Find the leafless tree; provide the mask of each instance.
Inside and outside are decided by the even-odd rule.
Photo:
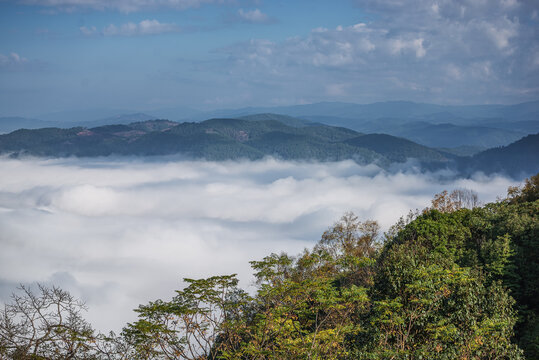
[[[471,209],[480,206],[477,193],[475,191],[468,189],[457,189],[449,193],[445,190],[440,193],[435,195],[432,201],[432,208],[438,210],[442,212],[450,212],[459,210],[464,208]]]
[[[97,359],[92,348],[95,340],[91,326],[82,318],[81,313],[86,310],[85,305],[67,292],[57,287],[51,288],[38,284],[36,293],[31,287],[20,285],[18,293],[14,293],[10,303],[6,304],[0,314],[0,358],[19,359]]]

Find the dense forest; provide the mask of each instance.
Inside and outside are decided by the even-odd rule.
[[[218,161],[229,160],[257,160],[268,156],[283,160],[304,161],[333,161],[352,160],[362,165],[375,164],[385,169],[397,168],[410,160],[423,171],[447,169],[463,176],[468,176],[479,171],[489,174],[500,173],[517,178],[533,175],[539,166],[539,134],[528,135],[503,147],[496,147],[467,156],[467,150],[475,147],[462,147],[449,149],[428,147],[400,137],[377,133],[365,134],[346,128],[326,125],[274,114],[261,114],[240,118],[223,118],[206,120],[199,123],[190,122],[178,123],[165,120],[152,120],[127,124],[108,125],[91,128],[77,127],[65,129],[59,128],[46,128],[30,130],[22,129],[0,136],[0,153],[14,157],[27,156],[53,157],[154,156],[178,155],[184,158]],[[445,145],[440,141],[438,146]]]
[[[440,193],[434,197],[431,208],[409,213],[382,235],[375,220],[360,221],[353,213],[348,213],[326,231],[315,246],[295,256],[283,253],[271,255],[251,263],[257,282],[256,293],[248,293],[240,288],[235,275],[216,276],[204,279],[185,279],[188,285],[169,300],[157,300],[136,308],[138,321],[126,325],[121,334],[97,334],[83,318],[84,305],[68,293],[58,288],[21,286],[0,314],[0,357],[14,359],[447,359],[539,359],[539,173],[526,181],[523,186],[508,189],[507,198],[480,207],[475,193],[467,190]]]

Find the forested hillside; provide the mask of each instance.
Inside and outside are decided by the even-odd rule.
[[[288,117],[263,115],[241,119],[211,119],[198,123],[176,123],[164,120],[157,120],[134,123],[127,125],[109,125],[87,129],[80,127],[68,129],[50,128],[31,130],[20,130],[4,135],[0,135],[0,153],[23,154],[42,156],[82,156],[134,155],[141,156],[181,154],[188,157],[210,160],[257,159],[268,156],[289,160],[307,160],[334,161],[351,159],[363,164],[375,162],[384,166],[396,161],[404,161],[411,157],[423,162],[443,164],[453,156],[388,135],[383,138],[383,144],[390,144],[390,152],[381,151],[378,141],[357,140],[364,135],[349,129],[318,124],[306,124]]]
[[[386,134],[365,134],[346,128],[313,123],[289,117],[272,114],[259,114],[235,119],[211,119],[198,123],[178,123],[165,120],[155,120],[90,128],[78,127],[68,129],[46,128],[31,130],[22,129],[0,136],[0,152],[11,156],[88,157],[117,155],[124,156],[157,156],[177,154],[186,158],[220,161],[225,160],[255,160],[269,156],[284,160],[327,161],[353,160],[360,164],[374,164],[387,169],[394,164],[413,160],[423,171],[446,169],[468,176],[478,171],[504,174],[520,179],[535,173],[539,168],[539,134],[529,135],[509,145],[480,152],[471,157],[456,155],[479,151],[473,147],[456,148],[444,150],[428,147],[406,139]]]
[[[479,153],[473,156],[470,161],[465,160],[461,163],[466,164],[470,172],[478,168],[487,173],[500,172],[505,172],[510,174],[527,173],[533,173],[538,170],[539,162],[539,134],[529,135],[505,147],[494,148]]]
[[[479,207],[476,195],[471,191],[457,190],[436,195],[430,208],[410,213],[382,235],[376,221],[359,219],[351,213],[346,214],[323,234],[315,246],[296,256],[278,252],[251,263],[257,282],[256,293],[250,294],[239,288],[235,275],[216,276],[205,279],[185,279],[188,285],[169,300],[157,300],[136,308],[138,320],[125,326],[121,334],[97,335],[84,320],[80,303],[62,290],[41,287],[35,292],[24,286],[0,315],[0,355],[5,358],[26,359],[68,358],[77,359],[441,359],[539,359],[539,173],[519,188],[509,188],[507,198]]]

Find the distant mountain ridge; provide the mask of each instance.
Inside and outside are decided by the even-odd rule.
[[[134,155],[145,156],[152,155],[183,154],[190,157],[218,160],[246,158],[257,159],[268,156],[291,160],[311,160],[328,161],[353,159],[361,163],[377,162],[386,165],[397,160],[373,150],[370,144],[358,146],[353,142],[347,141],[364,135],[358,132],[344,128],[313,124],[301,127],[290,126],[276,120],[216,119],[210,119],[199,123],[177,123],[164,120],[155,120],[128,124],[110,125],[92,128],[77,127],[68,129],[50,128],[31,130],[18,130],[9,134],[0,136],[0,151],[41,156],[85,156]],[[413,154],[419,161],[430,162],[446,161],[445,157],[442,153],[416,145],[425,151],[420,151]],[[395,139],[395,144],[400,144],[396,137],[387,136]]]
[[[0,134],[23,128],[33,129],[47,127],[69,128],[74,126],[93,127],[116,124],[125,124],[159,118],[164,118],[176,121],[193,121],[198,122],[211,118],[241,118],[254,120],[275,119],[293,127],[302,127],[314,123],[345,127],[364,133],[383,133],[405,138],[429,147],[446,148],[451,152],[460,152],[462,148],[468,154],[488,148],[507,145],[526,135],[539,133],[539,101],[510,105],[472,105],[462,106],[427,104],[404,101],[390,101],[368,104],[360,104],[336,102],[325,102],[301,105],[269,107],[253,107],[207,111],[200,111],[185,107],[180,107],[142,112],[137,112],[126,110],[109,110],[97,109],[85,111],[72,111],[43,115],[40,120],[19,118],[0,118]]]
[[[460,170],[469,173],[475,169],[479,168],[486,173],[507,173],[522,178],[539,171],[539,134],[529,135],[505,147],[492,148],[477,154],[461,163],[465,167]]]
[[[250,107],[237,109],[219,110],[200,114],[199,116],[225,117],[234,117],[262,113],[275,113],[303,118],[308,118],[314,116],[319,116],[365,120],[373,120],[381,118],[397,118],[405,120],[420,119],[430,122],[454,122],[465,125],[469,119],[505,119],[511,121],[539,120],[539,101],[510,105],[443,105],[409,102],[411,101],[387,101],[368,104],[363,104],[336,102],[324,102],[300,105],[269,107]]]
[[[49,127],[66,128],[79,127],[93,127],[117,124],[127,124],[139,121],[143,121],[155,119],[155,116],[142,113],[133,113],[129,114],[123,114],[95,120],[85,120],[81,121],[75,120],[70,121],[46,120],[33,119],[18,117],[0,117],[0,133],[7,133],[21,129],[37,129]]]
[[[368,122],[352,127],[355,130],[367,133],[384,133],[405,138],[426,146],[441,148],[453,148],[465,146],[472,146],[485,149],[493,147],[504,146],[509,144],[527,135],[527,132],[483,126],[475,126],[456,125],[448,123],[432,124],[424,121],[412,122],[402,124],[399,120],[393,119],[380,119],[377,121]]]
[[[462,157],[450,152],[425,146],[403,138],[385,134],[364,134],[351,129],[318,124],[285,116],[270,114],[261,114],[242,118],[218,118],[197,122],[178,123],[166,120],[155,120],[139,121],[128,124],[105,125],[91,128],[75,127],[67,129],[49,128],[30,130],[18,130],[6,135],[0,135],[0,153],[16,156],[26,155],[53,157],[77,156],[84,157],[117,155],[144,156],[179,154],[188,158],[214,160],[260,159],[266,156],[270,156],[285,160],[336,161],[350,159],[362,164],[375,164],[387,168],[396,163],[403,163],[413,158],[424,170],[451,169],[467,175],[480,170],[488,173],[499,172],[517,176],[534,173],[539,169],[539,134],[528,136],[508,146],[484,151],[472,157]]]

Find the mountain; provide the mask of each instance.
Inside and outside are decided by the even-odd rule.
[[[385,134],[367,134],[350,139],[345,141],[347,144],[361,148],[366,148],[384,156],[392,162],[403,162],[410,158],[417,159],[426,162],[446,162],[455,157],[418,144],[404,138],[400,138]]]
[[[68,124],[64,123],[63,126],[57,126],[63,128],[76,126],[91,127],[95,127],[108,125],[123,124],[128,124],[136,122],[139,122],[156,119],[155,116],[142,113],[131,113],[127,114],[121,114],[101,119],[95,120],[78,122],[78,121]]]
[[[515,131],[527,134],[534,134],[539,132],[539,116],[536,120],[532,120],[511,122],[502,121],[494,119],[489,119],[478,121],[477,124],[479,126],[483,126],[493,128],[503,129]]]
[[[513,128],[510,123],[505,123],[506,127],[502,128],[498,121],[497,126],[489,127],[485,125],[457,125],[449,123],[434,124],[424,121],[412,121],[406,122],[399,118],[382,118],[370,121],[359,121],[352,119],[315,116],[309,118],[309,120],[336,126],[342,126],[366,133],[383,133],[405,138],[426,146],[441,148],[457,148],[465,146],[483,149],[507,145],[519,139],[528,134],[537,132],[535,128],[539,129],[539,122],[520,122]]]
[[[94,156],[125,155],[145,156],[178,154],[190,158],[213,160],[258,159],[269,156],[287,160],[301,160],[334,161],[350,159],[362,164],[375,163],[383,167],[416,159],[424,170],[451,169],[470,175],[476,171],[505,173],[516,178],[535,173],[539,168],[539,134],[527,136],[507,146],[483,151],[471,157],[459,156],[458,152],[445,151],[422,145],[407,139],[386,134],[364,134],[350,129],[319,124],[299,122],[291,118],[268,114],[243,118],[217,118],[204,121],[179,123],[166,120],[151,120],[132,123],[100,126],[91,128],[77,127],[66,129],[57,128],[23,129],[0,136],[0,153],[16,156],[27,154],[37,156],[59,157],[68,156],[90,157]],[[275,119],[287,120],[292,126]]]
[[[504,173],[516,177],[528,176],[535,173],[539,170],[539,134],[529,135],[507,146],[486,150],[475,155],[463,163],[465,167],[464,171],[470,173],[474,171],[480,170],[486,173]]]
[[[176,121],[193,119],[199,117],[204,111],[197,110],[189,107],[182,106],[180,107],[175,107],[156,109],[148,109],[143,112],[154,114],[155,118],[166,119],[170,119]],[[203,117],[201,118],[206,119],[210,117]]]
[[[338,102],[324,102],[300,105],[269,107],[249,107],[237,109],[227,109],[201,113],[191,119],[195,120],[210,117],[237,117],[261,113],[274,113],[303,118],[310,120],[314,117],[324,117],[332,119],[349,119],[353,121],[370,121],[382,118],[393,118],[400,119],[404,122],[417,121],[426,121],[430,123],[450,123],[460,125],[474,125],[478,122],[487,119],[509,122],[526,121],[539,121],[539,101],[529,102],[512,105],[472,105],[462,106],[429,104],[406,101],[389,101],[369,104],[361,104]]]
[[[0,117],[0,133],[7,133],[23,128],[31,129],[35,129],[54,126],[56,123],[44,121],[36,119],[32,119],[21,117]]]
[[[449,159],[441,152],[418,145],[406,140],[384,135],[384,142],[391,145],[392,152],[386,152],[366,140],[371,137],[349,129],[316,124],[300,127],[290,126],[276,120],[262,120],[276,117],[265,115],[254,120],[240,119],[212,119],[197,123],[177,123],[164,120],[156,120],[124,124],[110,125],[91,128],[76,127],[68,129],[50,128],[31,130],[18,130],[9,134],[0,136],[0,152],[44,156],[105,156],[114,154],[121,155],[138,155],[142,156],[155,155],[181,154],[189,157],[215,160],[238,159],[259,159],[268,155],[283,159],[294,160],[310,160],[329,161],[351,159],[363,164],[376,162],[382,165],[388,165],[393,162],[401,162],[410,157],[417,157],[420,161],[444,163]],[[404,150],[415,146],[416,151]],[[360,144],[362,136],[366,136],[363,144]]]
[[[20,129],[35,129],[51,127],[64,128],[70,128],[79,126],[88,128],[116,124],[129,124],[135,122],[145,121],[155,119],[155,116],[142,113],[132,113],[130,114],[122,114],[96,120],[82,121],[77,120],[71,121],[49,120],[31,119],[19,117],[4,117],[0,118],[0,133],[8,133]]]
[[[119,114],[125,114],[134,113],[134,111],[126,109],[86,109],[82,110],[73,110],[56,112],[37,115],[36,118],[46,121],[55,122],[62,124],[64,123],[79,124],[77,123],[96,121],[94,120],[108,118],[116,116]],[[62,127],[68,127],[68,125]]]
[[[239,117],[241,119],[253,121],[257,121],[272,120],[278,121],[286,125],[294,127],[303,127],[313,125],[320,125],[311,121],[298,118],[290,116],[271,113],[262,113],[260,114],[256,114]]]
[[[5,125],[0,120],[0,132],[7,132],[22,128],[56,127],[67,128],[76,126],[93,127],[114,124],[128,124],[132,122],[154,119],[167,119],[199,122],[211,118],[243,118],[249,120],[269,120],[273,119],[294,127],[309,126],[310,123],[321,123],[333,126],[340,126],[367,133],[384,133],[408,139],[429,147],[457,148],[468,146],[481,149],[507,145],[525,135],[537,133],[539,129],[539,101],[510,105],[475,105],[461,106],[429,104],[406,101],[389,101],[369,104],[361,104],[338,102],[324,102],[291,106],[255,107],[202,111],[186,107],[180,107],[150,110],[148,115],[127,110],[95,109],[80,111],[68,111],[41,115],[36,118],[47,122],[39,124],[34,121],[4,121]]]
[[[381,119],[377,122],[369,122],[354,129],[360,131],[369,133],[374,132],[380,132],[405,138],[426,146],[433,147],[442,147],[453,148],[465,146],[472,146],[480,148],[489,148],[508,145],[528,134],[522,132],[505,129],[494,128],[479,126],[461,126],[447,123],[439,124],[433,124],[425,122],[412,122],[403,124],[399,124],[393,119]]]
[[[426,104],[403,101],[390,101],[363,105],[359,104],[336,102],[325,102],[301,105],[274,107],[254,107],[213,111],[208,113],[201,113],[193,119],[198,121],[203,117],[241,117],[260,116],[260,113],[277,114],[303,119],[306,125],[310,122],[346,127],[363,133],[383,133],[405,138],[429,147],[454,148],[470,147],[481,149],[507,145],[526,135],[537,133],[539,129],[539,101],[510,105],[480,105],[458,106]]]

